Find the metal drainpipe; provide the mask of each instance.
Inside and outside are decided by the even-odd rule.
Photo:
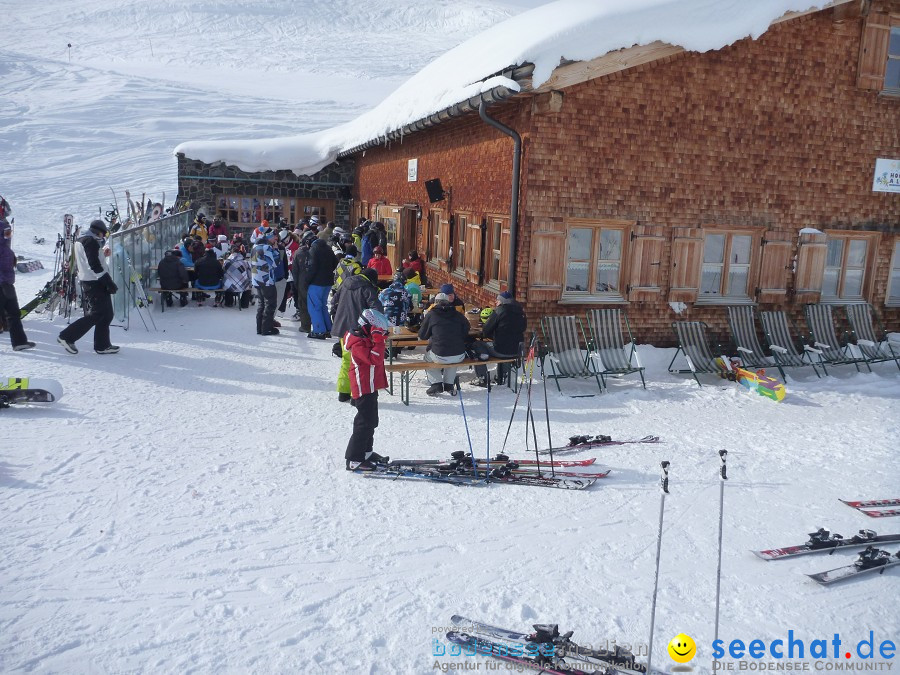
[[[492,118],[487,115],[485,103],[483,99],[479,105],[479,114],[482,120],[512,138],[514,142],[514,147],[512,177],[512,190],[510,216],[510,243],[508,277],[508,290],[515,297],[516,286],[515,271],[518,221],[518,209],[520,178],[521,146],[522,144],[520,135],[513,129]]]

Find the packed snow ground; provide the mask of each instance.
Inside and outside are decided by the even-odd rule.
[[[658,433],[665,444],[620,446],[579,453],[613,469],[611,475],[582,492],[511,486],[467,487],[374,479],[347,474],[341,464],[354,410],[337,402],[333,385],[338,365],[327,343],[306,339],[287,321],[282,336],[256,337],[253,312],[193,306],[154,314],[160,332],[146,332],[134,316],[130,330],[114,330],[119,356],[96,356],[84,340],[81,355],[69,356],[53,341],[64,320],[29,319],[26,328],[37,349],[1,357],[11,374],[59,379],[67,391],[59,404],[4,410],[1,464],[3,561],[0,565],[0,670],[55,672],[431,672],[433,640],[454,612],[513,627],[556,620],[586,642],[646,643],[656,547],[659,461],[671,460],[671,496],[667,499],[657,624],[657,664],[668,664],[663,645],[678,632],[687,632],[700,644],[701,672],[709,659],[712,636],[718,506],[717,449],[729,449],[730,479],[726,485],[722,625],[723,637],[775,639],[792,629],[809,640],[838,632],[846,639],[898,635],[900,573],[823,589],[802,575],[850,562],[852,552],[764,564],[748,551],[796,543],[820,525],[848,535],[863,527],[897,530],[894,522],[875,522],[836,500],[896,496],[900,374],[892,364],[876,366],[874,375],[840,369],[818,381],[811,373],[790,382],[786,401],[777,404],[710,377],[700,389],[687,377],[664,372],[672,351],[641,348],[649,385],[645,392],[636,377],[614,382],[609,394],[572,399],[549,389],[553,439],[558,444],[574,433],[604,433],[620,439]],[[409,408],[383,394],[375,450],[392,456],[430,457],[468,448],[459,398],[428,399],[418,378]],[[464,384],[463,399],[477,455],[485,456],[487,393]],[[499,451],[515,397],[509,389],[491,392],[491,448]],[[520,413],[506,449],[523,456],[526,438]],[[546,442],[542,387],[535,388],[539,442]],[[565,394],[595,394],[593,383],[563,382]]]
[[[583,453],[614,471],[584,493],[509,486],[466,488],[417,482],[389,482],[348,475],[341,466],[353,409],[337,403],[333,388],[338,363],[328,346],[289,330],[277,337],[256,337],[252,312],[194,307],[153,314],[161,332],[146,332],[133,314],[130,330],[112,329],[119,356],[96,356],[85,339],[79,356],[66,355],[54,340],[65,321],[31,315],[25,326],[37,349],[15,354],[0,334],[0,375],[55,378],[66,388],[59,404],[0,410],[0,672],[325,672],[434,673],[433,641],[454,612],[525,630],[532,622],[557,621],[584,642],[646,643],[656,548],[659,460],[672,460],[671,496],[667,499],[654,663],[669,668],[664,646],[679,631],[694,636],[700,649],[694,670],[707,673],[712,635],[718,505],[717,449],[729,449],[721,637],[728,639],[829,638],[837,631],[846,642],[899,636],[900,572],[824,589],[802,575],[852,561],[853,552],[764,564],[748,550],[796,543],[820,525],[848,535],[863,527],[898,532],[900,519],[870,520],[836,499],[897,497],[900,373],[892,364],[877,365],[874,375],[844,368],[819,381],[809,372],[788,383],[788,399],[778,404],[706,377],[704,387],[665,371],[672,351],[642,348],[649,389],[632,376],[594,398],[569,398],[549,389],[553,439],[558,444],[574,433],[605,433],[617,438],[659,434],[665,444],[624,446]],[[5,162],[0,191],[16,210],[16,250],[53,266],[52,243],[67,211],[83,226],[112,200],[110,190],[174,195],[176,180],[171,148],[185,138],[291,134],[351,119],[441,52],[530,2],[436,2],[428,7],[396,1],[347,5],[340,21],[320,2],[289,13],[298,3],[80,2],[55,1],[19,5],[7,17],[7,41],[0,50],[0,144]],[[409,409],[383,395],[376,449],[384,454],[424,457],[468,448],[458,398],[428,399],[419,377]],[[463,395],[476,452],[484,454],[487,393],[464,385]],[[499,450],[515,396],[498,388],[491,396],[491,448]],[[17,277],[23,303],[49,279],[50,269]],[[523,455],[526,435],[520,413],[507,449]],[[429,40],[386,40],[373,21],[396,33],[429,34]],[[563,382],[566,394],[595,394],[595,384]],[[538,379],[538,440],[547,440]],[[444,657],[444,665],[486,661]],[[69,65],[64,44],[74,44]]]

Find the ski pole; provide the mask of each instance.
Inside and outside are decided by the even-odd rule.
[[[551,475],[555,476],[555,471],[554,469],[555,465],[553,455],[553,447],[550,428],[549,409],[546,378],[542,373],[543,388],[545,403],[545,410],[548,438],[548,444],[550,459]]]
[[[526,396],[527,401],[525,423],[526,453],[528,449],[528,430],[530,420],[534,442],[534,449],[536,457],[536,465],[538,474],[541,474],[541,467],[535,427],[533,415],[532,394],[532,389],[534,369],[534,359],[532,359],[530,365],[528,382]]]
[[[665,500],[666,495],[669,493],[668,486],[668,474],[670,461],[662,461],[661,466],[662,472],[660,485],[661,487],[661,494],[656,562],[655,580],[652,601],[650,632],[650,636],[648,648],[648,653],[647,672],[651,673],[654,630],[658,584],[662,538]]]
[[[489,473],[490,469],[491,454],[490,451],[490,406],[491,388],[490,375],[488,372],[487,383],[487,404],[486,415],[486,458],[487,462],[486,469]]]
[[[525,384],[528,371],[528,363],[534,359],[534,346],[536,338],[536,333],[533,333],[528,352],[524,363],[520,385],[517,391],[511,416],[508,425],[501,452],[505,451],[509,435],[516,411],[520,396]]]
[[[718,640],[719,626],[720,600],[720,592],[722,557],[723,523],[724,499],[724,485],[727,478],[726,469],[726,465],[727,451],[723,449],[718,452],[721,461],[720,474],[720,494],[719,517],[718,544],[718,558],[716,588],[715,617],[715,623],[714,640]]]
[[[477,462],[475,458],[473,447],[466,416],[463,399],[462,391],[459,385],[459,379],[457,375],[455,382],[461,406],[462,414],[468,442],[473,469],[476,478],[478,477]]]

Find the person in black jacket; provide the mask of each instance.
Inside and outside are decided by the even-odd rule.
[[[368,268],[359,273],[346,278],[334,293],[332,300],[333,324],[332,331],[335,336],[339,336],[342,353],[342,362],[337,381],[338,401],[349,402],[351,398],[351,387],[349,378],[350,360],[350,351],[346,348],[344,341],[348,334],[359,326],[358,320],[365,309],[374,309],[383,312],[383,307],[378,297],[378,274],[374,269]]]
[[[209,248],[203,258],[195,263],[195,271],[197,276],[194,287],[203,290],[215,290],[220,291],[223,286],[224,271],[221,263],[214,249]],[[215,306],[221,304],[222,296],[222,292],[216,293]],[[201,293],[200,305],[207,296]]]
[[[160,287],[164,289],[178,290],[189,287],[189,276],[181,257],[180,249],[166,251],[164,258],[158,263],[158,275]],[[173,298],[171,293],[165,292],[162,295],[167,307],[173,306]],[[188,303],[187,293],[180,293],[180,305],[184,308]]]
[[[312,325],[312,331],[308,334],[308,338],[325,339],[331,334],[332,322],[327,309],[327,300],[333,281],[333,274],[338,262],[329,244],[321,239],[317,239],[311,243],[307,267],[306,278],[308,287],[307,292],[307,303]]]
[[[294,255],[292,263],[292,275],[294,286],[296,312],[294,318],[300,321],[299,331],[306,333],[311,332],[311,319],[308,308],[308,287],[307,276],[310,246],[316,235],[309,231],[305,231],[302,236],[299,247]]]
[[[429,340],[428,348],[424,360],[438,363],[454,364],[464,360],[469,333],[469,323],[465,316],[454,309],[445,293],[439,293],[435,298],[433,309],[425,316],[418,334],[420,340]],[[455,395],[454,384],[457,368],[426,369],[426,377],[430,385],[426,393],[431,396],[435,396],[445,391]]]
[[[85,315],[67,326],[58,336],[57,341],[71,354],[79,353],[74,343],[86,334],[90,329],[94,327],[94,349],[99,354],[114,354],[120,351],[120,347],[111,344],[109,327],[114,317],[114,313],[111,296],[117,292],[118,288],[111,278],[106,262],[106,257],[102,252],[108,230],[106,223],[99,218],[91,222],[88,233],[76,239],[74,248],[78,278],[81,283],[83,304]]]
[[[476,342],[472,347],[481,359],[490,357],[511,358],[519,356],[527,323],[527,319],[522,307],[507,290],[497,296],[496,307],[484,325],[482,332],[483,337],[492,339],[492,342]],[[475,386],[487,386],[487,366],[475,366],[476,378],[470,383]],[[501,383],[506,379],[510,364],[501,362],[498,366],[496,383]]]

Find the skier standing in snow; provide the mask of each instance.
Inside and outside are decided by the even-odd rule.
[[[279,262],[278,251],[273,246],[278,236],[271,228],[259,233],[256,244],[253,248],[251,253],[252,283],[257,293],[257,313],[256,318],[257,334],[264,335],[278,335],[279,331],[274,324],[274,318],[277,300],[276,281],[276,273]]]
[[[357,321],[358,325],[343,336],[343,341],[350,353],[350,376],[352,403],[356,409],[352,433],[345,452],[346,469],[352,471],[370,471],[376,468],[374,463],[388,459],[373,452],[374,432],[378,425],[378,390],[388,386],[384,363],[386,337],[389,327],[386,317],[379,310],[365,309]]]
[[[299,332],[309,333],[311,329],[311,319],[308,308],[308,287],[307,274],[310,246],[316,235],[309,231],[304,231],[300,240],[300,245],[294,255],[292,266],[292,275],[294,283],[295,302],[296,310],[295,319],[300,321]]]
[[[337,382],[338,400],[342,402],[350,402],[352,388],[349,378],[351,359],[350,351],[343,342],[343,337],[356,327],[358,319],[366,309],[374,309],[382,313],[383,307],[378,298],[377,273],[371,269],[367,269],[346,279],[335,292],[332,305],[334,313],[332,329],[335,335],[341,336],[342,360]]]
[[[97,219],[90,223],[88,232],[76,240],[74,248],[78,279],[81,283],[82,298],[85,315],[66,327],[58,336],[57,341],[71,354],[79,353],[74,343],[86,334],[90,329],[94,327],[94,350],[99,354],[114,354],[120,351],[119,346],[111,345],[109,328],[114,316],[114,312],[111,298],[119,289],[111,277],[103,251],[108,229],[104,221]]]
[[[21,351],[33,348],[36,344],[28,340],[21,321],[21,313],[15,289],[16,257],[10,246],[12,234],[12,228],[6,218],[11,212],[11,208],[6,200],[0,196],[0,313],[4,319],[9,332],[13,350]]]
[[[308,312],[311,318],[312,330],[307,336],[316,339],[325,339],[331,335],[332,323],[327,307],[327,299],[333,283],[333,275],[337,262],[333,252],[327,242],[317,238],[311,243],[307,267],[306,279],[308,284],[307,297]]]

